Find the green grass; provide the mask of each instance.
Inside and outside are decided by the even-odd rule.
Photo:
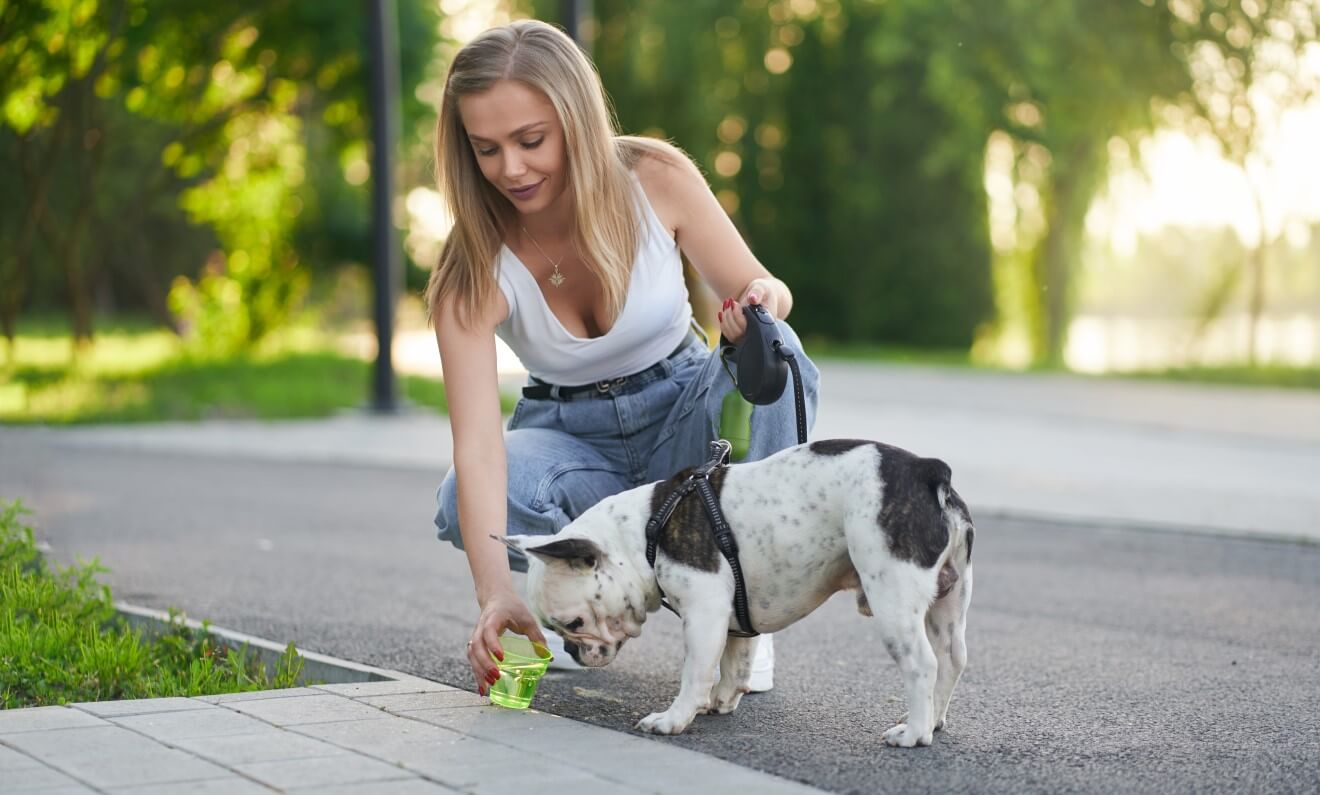
[[[1040,364],[1023,370],[975,360],[969,351],[960,349],[933,349],[860,343],[844,343],[811,337],[803,343],[814,359],[953,367],[1005,372],[1060,373],[1069,371]],[[1320,390],[1320,366],[1298,367],[1275,365],[1261,365],[1253,367],[1242,365],[1227,365],[1212,367],[1190,367],[1156,370],[1120,371],[1088,376],[1098,378],[1128,378],[1255,387],[1271,387]]]
[[[1289,367],[1272,365],[1253,367],[1240,366],[1202,367],[1118,373],[1122,377],[1247,386],[1262,386],[1316,390],[1320,390],[1320,367]]]
[[[60,424],[237,418],[270,419],[319,417],[366,406],[371,388],[371,363],[334,351],[329,340],[312,335],[294,333],[252,354],[220,360],[188,357],[172,333],[131,319],[100,330],[92,344],[78,351],[67,333],[47,319],[24,323],[12,347],[0,340],[0,422]],[[446,412],[443,385],[436,379],[403,375],[399,379],[400,396],[413,405]],[[512,411],[513,398],[502,397],[504,411]]]
[[[0,500],[0,673],[0,704],[4,709],[88,701],[200,695],[291,687],[297,685],[303,662],[291,643],[273,672],[268,672],[256,657],[248,657],[247,646],[234,650],[215,643],[206,632],[193,630],[177,620],[160,637],[148,638],[128,627],[115,613],[109,588],[95,581],[102,569],[94,563],[64,568],[49,566],[35,545],[31,529],[22,523],[22,504]]]

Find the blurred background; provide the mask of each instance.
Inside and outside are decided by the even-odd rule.
[[[437,354],[418,297],[451,224],[434,184],[432,137],[447,61],[485,27],[528,15],[570,27],[595,60],[624,132],[666,137],[691,153],[756,254],[797,296],[792,320],[813,355],[1015,370],[1044,369],[1320,388],[1320,0],[639,0],[397,0],[384,4],[398,86],[396,159],[387,207],[402,254],[392,356],[406,404],[444,409]],[[0,422],[312,416],[370,403],[373,318],[371,3],[101,0],[0,0]],[[708,297],[693,291],[699,315],[711,321]]]

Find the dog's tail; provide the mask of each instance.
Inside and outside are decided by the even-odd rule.
[[[918,459],[916,470],[917,478],[929,487],[939,506],[942,518],[949,535],[949,546],[944,554],[939,573],[937,598],[941,598],[949,592],[970,563],[975,532],[969,509],[953,487],[951,481],[951,469],[944,461],[933,458]]]

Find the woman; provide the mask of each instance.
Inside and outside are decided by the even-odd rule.
[[[662,141],[616,135],[594,67],[568,36],[543,22],[521,21],[487,31],[459,51],[450,69],[438,121],[436,148],[439,182],[456,221],[426,291],[440,352],[454,443],[453,467],[438,491],[438,536],[466,550],[481,613],[466,650],[481,694],[499,677],[490,655],[503,656],[497,639],[506,628],[544,642],[538,624],[512,585],[511,569],[526,570],[490,534],[552,534],[605,496],[664,478],[703,461],[716,431],[721,402],[733,385],[720,359],[694,333],[679,250],[717,294],[727,297],[719,316],[721,333],[735,343],[746,330],[741,305],[758,303],[781,320],[793,305],[790,291],[757,261],[723,211],[697,168],[678,150]],[[775,404],[754,409],[749,460],[764,457],[796,442],[791,394]],[[503,435],[495,365],[497,335],[517,354],[532,376]],[[807,358],[799,356],[810,416],[814,414],[817,373]],[[781,322],[786,340],[800,351],[795,335]]]

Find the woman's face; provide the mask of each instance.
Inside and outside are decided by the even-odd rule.
[[[544,211],[563,195],[567,186],[567,161],[562,127],[553,106],[544,94],[520,82],[502,79],[485,92],[461,97],[458,102],[459,114],[478,164],[485,178],[505,196],[520,213],[529,215]]]

